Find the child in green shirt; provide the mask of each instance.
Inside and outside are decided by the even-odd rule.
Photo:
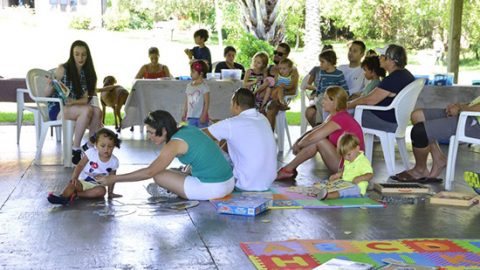
[[[339,172],[330,176],[329,181],[334,181],[340,179],[356,184],[351,187],[332,192],[328,192],[327,189],[322,189],[321,191],[317,196],[320,200],[353,197],[365,196],[369,181],[373,178],[373,170],[371,164],[362,151],[360,151],[359,140],[354,134],[345,133],[338,139],[337,150],[344,160],[344,166]]]

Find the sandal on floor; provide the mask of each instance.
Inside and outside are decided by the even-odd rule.
[[[426,177],[418,179],[420,183],[427,183],[425,184],[432,183],[442,183],[443,181],[443,179],[439,178]]]
[[[424,177],[419,178],[415,178],[406,171],[404,171],[400,173],[395,175],[396,176],[390,176],[390,178],[396,181],[401,182],[407,182],[405,183],[411,182],[415,182],[419,183],[420,182],[425,181],[426,178]]]
[[[277,173],[276,181],[282,180],[295,179],[295,178],[298,174],[298,172],[294,169],[293,171],[289,171],[284,167],[282,167]]]

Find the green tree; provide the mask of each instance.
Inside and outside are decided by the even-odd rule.
[[[304,46],[304,41],[305,31],[298,31],[305,28],[305,0],[299,0],[297,1],[282,2],[284,5],[283,10],[285,10],[286,17],[285,22],[285,42],[292,45],[294,44],[296,50],[297,49]],[[319,14],[318,12],[316,18],[319,23]],[[316,0],[317,6],[320,1]]]
[[[320,21],[320,9],[318,0],[306,0],[305,9],[305,40],[308,40],[305,44],[304,57],[307,66],[313,66],[318,63],[317,56],[320,51],[321,42]]]
[[[241,21],[246,31],[259,39],[267,41],[272,45],[277,45],[284,40],[285,33],[285,27],[284,25],[285,17],[281,10],[280,0],[261,1],[259,0],[239,0],[240,9],[243,17]]]

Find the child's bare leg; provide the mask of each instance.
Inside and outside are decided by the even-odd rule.
[[[262,108],[266,108],[265,107],[270,98],[272,93],[272,89],[269,87],[268,86],[265,90],[265,91],[262,102]]]
[[[93,188],[85,191],[78,191],[77,189],[77,195],[82,198],[102,198],[105,196],[106,192],[106,188],[102,186],[97,186]]]
[[[338,191],[332,191],[334,192],[329,192],[326,197],[325,199],[336,199],[340,197],[340,195]]]
[[[75,181],[76,184],[74,185],[73,181],[71,180],[68,184],[67,186],[62,193],[62,196],[68,198],[77,192],[83,190],[83,188],[80,182],[79,181]]]
[[[277,95],[278,95],[278,100],[281,104],[286,105],[286,103],[284,98],[285,94],[284,96],[284,92],[283,88],[279,87]]]
[[[273,90],[272,95],[272,99],[277,101],[282,105],[286,105],[286,103],[284,99],[284,92],[282,87],[277,87]]]

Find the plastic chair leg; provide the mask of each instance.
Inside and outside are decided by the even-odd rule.
[[[37,145],[35,160],[35,164],[39,164],[40,156],[44,143],[49,127],[47,126],[41,125],[40,128],[40,136]]]
[[[306,132],[307,126],[307,121],[305,116],[306,106],[305,104],[306,100],[306,95],[305,91],[300,91],[301,99],[301,121],[300,136],[304,134]]]
[[[384,157],[388,174],[392,176],[395,172],[395,167],[394,148],[394,144],[391,143],[390,138],[389,139],[387,134],[386,136],[380,136],[380,140],[383,153],[384,153]]]
[[[396,138],[397,143],[400,154],[404,165],[405,170],[409,170],[410,166],[408,155],[408,153],[405,141],[405,137],[401,138]]]
[[[72,156],[72,141],[74,129],[75,121],[68,120],[64,120],[62,126],[62,139],[63,151],[62,151],[64,167],[72,167],[71,154]]]
[[[373,149],[374,135],[372,134],[364,134],[365,152],[365,154],[370,163],[373,163]]]
[[[16,120],[17,127],[17,144],[19,144],[20,135],[21,131],[21,127],[23,122],[23,110],[18,109],[18,103],[17,106],[17,122]]]
[[[62,132],[62,128],[58,126],[54,127],[51,127],[55,129],[55,131],[56,141],[59,142],[61,141]]]
[[[285,124],[285,120],[282,119],[282,115],[284,118],[285,113],[282,111],[280,112],[278,112],[276,116],[276,121],[275,130],[277,134],[277,143],[279,152],[283,152],[284,150],[284,146]]]
[[[284,124],[285,130],[289,144],[289,151],[292,147],[292,143],[290,134],[288,124],[286,117],[286,116],[285,114],[284,120]]]
[[[454,180],[455,170],[456,159],[456,155],[458,150],[458,141],[456,140],[456,136],[451,136],[450,139],[447,161],[447,166],[445,178],[445,189],[447,190],[451,190],[452,184]]]

